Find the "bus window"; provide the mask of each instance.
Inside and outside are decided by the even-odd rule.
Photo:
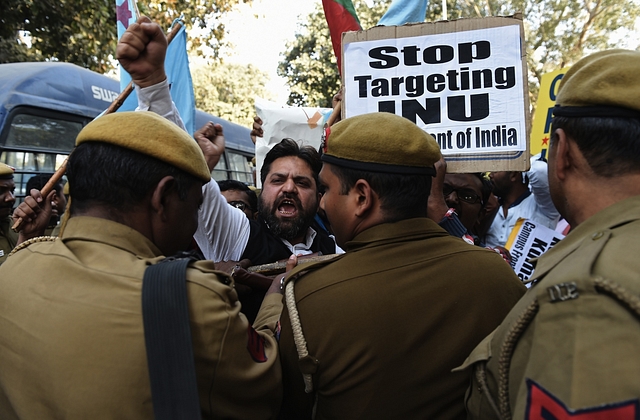
[[[0,160],[13,167],[18,171],[41,172],[53,173],[62,163],[67,155],[58,154],[40,153],[25,152],[3,151]]]
[[[62,163],[74,146],[76,137],[84,125],[81,118],[34,108],[16,107],[8,119],[10,123],[6,128],[4,138],[1,145],[0,161],[15,168],[16,199],[20,202],[27,195],[26,184],[29,178],[36,173],[53,173]]]
[[[0,160],[10,166],[14,167],[17,170],[14,176],[14,180],[16,187],[15,196],[20,200],[27,194],[26,189],[26,184],[28,180],[35,173],[52,173],[56,171],[68,155],[27,152],[3,151],[0,155]]]
[[[253,183],[252,170],[246,156],[236,153],[228,152],[227,156],[228,156],[230,169],[231,173],[230,175],[230,179],[233,179],[250,184],[251,186]]]
[[[11,125],[4,146],[7,148],[18,148],[22,149],[26,148],[43,149],[67,153],[75,146],[75,139],[83,126],[82,122],[66,121],[44,116],[25,114],[17,114],[11,121]]]
[[[219,162],[217,164],[212,172],[212,177],[215,181],[219,181],[228,179],[227,171],[227,167],[225,155],[228,153],[226,151],[220,158]]]

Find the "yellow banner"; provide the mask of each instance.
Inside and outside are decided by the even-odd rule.
[[[548,73],[542,76],[536,111],[532,125],[532,129],[530,137],[530,154],[535,155],[543,151],[546,158],[551,129],[552,113],[561,79],[569,69],[568,67]]]

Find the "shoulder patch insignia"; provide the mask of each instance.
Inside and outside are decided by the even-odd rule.
[[[569,408],[560,400],[534,381],[530,379],[526,380],[528,390],[525,417],[526,420],[567,420],[571,419],[582,420],[608,420],[612,419],[621,420],[640,420],[640,403],[638,399],[629,400],[616,403],[600,405],[577,410],[573,410]]]
[[[258,333],[250,324],[248,327],[248,339],[247,348],[252,358],[255,362],[262,363],[266,362],[268,359],[265,352],[264,343],[264,338],[258,334]]]

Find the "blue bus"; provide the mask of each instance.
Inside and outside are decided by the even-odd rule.
[[[0,161],[15,168],[16,198],[20,201],[25,195],[26,183],[31,176],[40,173],[53,173],[74,147],[76,137],[81,129],[109,106],[120,90],[119,81],[69,63],[53,62],[0,63]],[[196,114],[196,129],[211,121],[221,124],[225,132],[226,152],[212,173],[215,180],[233,179],[254,185],[251,162],[255,152],[249,129],[198,110]]]

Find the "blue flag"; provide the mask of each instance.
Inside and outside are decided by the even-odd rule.
[[[187,51],[187,36],[186,31],[183,25],[168,47],[165,62],[165,68],[170,86],[172,98],[183,120],[185,126],[190,135],[193,135],[195,128],[195,114],[196,110],[194,92]],[[173,25],[177,24],[175,20]]]
[[[425,19],[428,0],[393,0],[389,8],[378,23],[378,25],[389,26],[400,26],[409,23],[422,23]]]
[[[170,87],[172,99],[176,106],[190,135],[195,132],[195,99],[186,46],[186,31],[183,25],[168,47],[165,59],[165,69]],[[118,39],[122,36],[130,24],[134,23],[138,18],[137,7],[134,0],[116,0]],[[124,102],[118,111],[134,111],[138,105],[137,95],[134,90]],[[120,79],[121,91],[132,81],[130,76],[121,66],[120,71]],[[174,26],[180,19],[176,19],[173,23]]]

